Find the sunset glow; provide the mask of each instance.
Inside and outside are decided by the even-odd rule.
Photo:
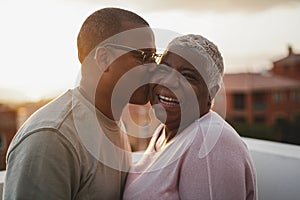
[[[287,54],[287,44],[292,45],[295,52],[300,52],[300,29],[298,24],[300,20],[300,3],[280,4],[276,7],[263,8],[259,9],[254,7],[248,10],[240,8],[229,9],[230,5],[226,7],[225,12],[220,12],[221,7],[214,11],[210,7],[206,10],[202,8],[198,10],[185,5],[181,8],[177,5],[172,9],[171,5],[167,8],[165,4],[158,9],[146,9],[143,5],[139,6],[132,1],[128,4],[123,4],[118,1],[91,2],[81,1],[71,1],[67,0],[61,1],[46,0],[44,1],[30,0],[28,1],[8,1],[0,3],[0,18],[1,24],[0,51],[1,59],[0,100],[24,98],[35,100],[45,97],[54,96],[60,92],[73,87],[80,70],[80,64],[77,58],[76,39],[79,29],[84,19],[92,12],[102,7],[111,6],[122,7],[136,12],[145,18],[152,27],[167,29],[180,33],[199,33],[209,38],[218,45],[224,57],[226,72],[259,71],[270,68],[273,60],[283,57]]]

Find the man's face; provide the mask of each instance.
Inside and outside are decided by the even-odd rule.
[[[122,98],[125,94],[131,93],[130,103],[139,104],[145,104],[149,101],[148,98],[148,91],[149,89],[148,84],[144,85],[143,83],[147,83],[149,68],[154,66],[153,60],[151,60],[152,55],[154,54],[156,50],[155,46],[154,35],[151,29],[148,27],[143,26],[128,22],[124,22],[122,28],[122,29],[127,30],[125,34],[121,34],[117,39],[118,42],[114,42],[112,45],[108,45],[109,50],[111,51],[114,56],[114,60],[109,66],[109,73],[110,75],[107,84],[115,88],[115,87],[119,80],[120,82],[118,87],[123,87],[120,89],[114,91],[121,93],[117,95]],[[137,88],[133,91],[129,90],[133,87]]]
[[[154,106],[156,115],[159,120],[165,123],[169,130],[177,130],[180,124],[184,126],[188,125],[194,120],[200,117],[200,116],[208,111],[209,92],[205,83],[197,69],[189,62],[176,54],[168,51],[162,58],[161,62],[158,66],[151,81],[156,84],[151,84],[149,92],[150,102],[153,105],[157,104],[159,106]],[[204,59],[202,64],[205,66],[206,62]]]

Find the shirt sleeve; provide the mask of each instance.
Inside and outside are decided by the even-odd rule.
[[[207,199],[228,200],[235,199],[254,200],[257,198],[256,193],[256,174],[250,154],[246,146],[240,141],[221,138],[210,153],[205,158],[199,158],[198,154],[200,149],[191,147],[183,159],[178,183],[180,198],[183,199]]]
[[[14,147],[10,151],[7,158],[7,166],[6,175],[4,183],[3,198],[12,200],[19,199],[25,199],[36,200],[45,199],[50,200],[67,199],[71,199],[79,186],[80,169],[79,168],[79,161],[74,148],[72,146],[62,135],[52,130],[42,130],[30,135],[25,138]]]

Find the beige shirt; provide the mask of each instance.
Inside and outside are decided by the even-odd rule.
[[[121,132],[118,123],[107,118],[101,113],[87,100],[82,96],[78,89],[74,89],[68,91],[39,110],[28,119],[18,132],[11,143],[7,155],[7,170],[4,184],[3,199],[28,199],[32,200],[37,199],[51,199],[55,200],[62,199],[121,199],[128,169],[131,161],[130,148],[126,135]]]

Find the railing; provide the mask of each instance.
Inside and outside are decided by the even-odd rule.
[[[252,155],[254,163],[257,173],[258,194],[259,200],[291,200],[300,199],[300,146],[286,144],[255,139],[243,138],[247,144],[250,151]]]
[[[258,200],[291,200],[300,199],[300,146],[286,144],[255,139],[243,138],[247,145],[252,155],[255,167],[257,172],[258,190]],[[2,188],[4,179],[5,171],[0,171],[0,194],[2,197]],[[142,156],[142,152],[136,152],[133,158],[135,162]]]
[[[2,199],[3,187],[5,172],[6,171],[0,171],[0,199]]]

